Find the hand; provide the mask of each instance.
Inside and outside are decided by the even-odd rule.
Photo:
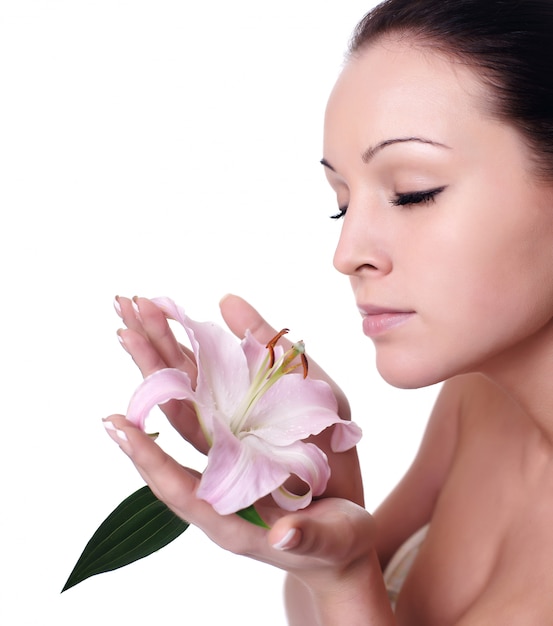
[[[278,508],[270,496],[255,504],[259,512],[273,527],[268,531],[252,524],[235,515],[221,516],[206,502],[195,496],[201,476],[196,471],[183,467],[161,449],[150,437],[130,423],[121,415],[113,415],[107,418],[115,428],[107,431],[132,461],[143,478],[157,497],[167,504],[180,517],[199,527],[214,541],[226,550],[268,563],[295,574],[308,585],[319,589],[334,590],[337,581],[345,587],[359,568],[363,569],[370,565],[373,551],[373,522],[369,512],[349,500],[335,498],[322,498],[301,511],[290,513]]]
[[[120,314],[127,328],[117,332],[124,346],[131,355],[144,377],[162,368],[171,367],[181,369],[188,373],[193,382],[196,377],[196,366],[192,352],[177,342],[161,310],[146,298],[131,299],[118,297],[117,301]],[[363,494],[361,476],[356,449],[336,454],[330,448],[331,428],[310,439],[327,454],[332,472],[324,497],[335,497],[344,498],[363,505]],[[260,343],[266,343],[275,336],[277,331],[269,325],[253,307],[237,296],[228,296],[221,301],[221,311],[224,319],[231,331],[241,339],[248,328]],[[162,408],[172,425],[182,436],[203,453],[207,453],[207,444],[199,426],[194,409],[189,403],[173,400],[164,404]],[[350,419],[349,405],[342,391],[313,360],[309,359],[309,376],[324,380],[331,385],[338,402],[340,418]],[[292,343],[282,339],[282,344],[289,347]]]
[[[118,330],[118,336],[124,349],[130,354],[144,378],[163,368],[176,368],[186,372],[194,384],[197,374],[196,363],[192,351],[177,341],[162,311],[147,298],[130,299],[116,296],[116,308],[126,327],[127,328]],[[201,452],[207,453],[208,447],[198,422],[194,409],[189,402],[170,400],[161,407],[171,424],[182,436]]]
[[[372,517],[358,504],[362,502],[361,482],[356,451],[335,454],[330,451],[330,433],[326,432],[315,438],[317,445],[327,452],[333,471],[325,496],[302,511],[290,514],[278,509],[270,496],[255,504],[259,513],[273,528],[268,532],[254,526],[235,515],[221,517],[206,503],[195,496],[199,481],[199,474],[178,464],[149,438],[119,415],[107,418],[118,429],[107,431],[128,455],[156,495],[181,517],[200,527],[216,542],[228,550],[249,556],[301,574],[301,579],[341,576],[357,563],[365,561],[372,548]],[[125,348],[131,355],[144,376],[164,367],[176,367],[186,371],[193,381],[196,375],[196,367],[192,353],[177,342],[162,312],[146,298],[136,298],[134,307],[129,299],[119,297],[118,302],[121,316],[127,328],[118,332]],[[264,343],[277,334],[253,308],[240,298],[229,296],[221,304],[223,317],[232,331],[240,337],[248,327],[260,342]],[[207,446],[197,422],[193,408],[186,402],[171,401],[162,407],[168,418],[180,434],[200,450],[206,452]],[[343,394],[311,359],[309,365],[310,375],[327,380],[332,386],[338,399],[342,417],[349,417],[349,407]]]

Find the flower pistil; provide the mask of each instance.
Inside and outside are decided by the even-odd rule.
[[[249,390],[239,408],[231,420],[231,430],[237,435],[249,431],[244,428],[248,418],[256,403],[281,377],[294,371],[299,367],[303,367],[303,378],[307,378],[308,370],[308,362],[305,353],[305,345],[302,340],[295,343],[277,359],[275,352],[275,348],[278,342],[290,330],[285,328],[275,335],[266,345],[268,352],[253,380]],[[294,362],[298,356],[301,362]]]

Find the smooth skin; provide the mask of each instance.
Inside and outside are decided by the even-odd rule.
[[[287,585],[289,624],[448,626],[551,624],[553,612],[553,386],[550,381],[553,364],[553,186],[534,177],[532,155],[518,131],[494,117],[488,91],[471,69],[409,41],[384,38],[348,61],[329,99],[325,123],[324,166],[344,219],[334,261],[337,269],[349,277],[358,305],[363,311],[386,310],[409,312],[404,321],[373,336],[378,371],[392,385],[411,389],[445,380],[416,458],[402,481],[372,516],[363,509],[361,481],[355,452],[330,456],[333,477],[327,494],[303,511],[286,515],[260,502],[274,526],[268,533],[232,517],[221,518],[205,503],[194,498],[198,475],[181,467],[148,438],[117,415],[109,418],[124,436],[109,430],[159,497],[225,548],[273,564],[290,572]],[[138,317],[128,298],[118,299],[126,329],[119,336],[144,375],[168,365],[194,373],[194,362],[176,341],[163,317],[147,299],[137,298]],[[399,597],[396,614],[392,614],[383,583],[382,569],[403,541],[429,521],[430,531]],[[275,332],[245,301],[231,295],[221,302],[223,317],[233,332],[241,337],[248,326],[262,342]],[[174,401],[163,408],[177,430],[202,451],[206,449],[191,409]],[[347,402],[337,390],[343,417],[348,415]],[[311,375],[326,378],[320,368],[310,367]]]

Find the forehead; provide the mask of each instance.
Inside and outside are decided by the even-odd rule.
[[[385,40],[367,47],[348,60],[330,95],[325,118],[325,154],[347,140],[359,142],[358,149],[394,137],[422,135],[449,145],[469,131],[476,131],[479,124],[490,117],[485,112],[488,92],[473,70],[428,48],[395,41]]]

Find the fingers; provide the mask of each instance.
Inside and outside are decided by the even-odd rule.
[[[178,343],[162,311],[148,299],[135,297],[132,301],[127,298],[117,297],[118,310],[127,328],[118,331],[119,338],[126,350],[130,353],[144,377],[164,367],[171,367],[180,369],[188,374],[194,384],[196,377],[196,368],[192,353]]]
[[[235,515],[221,516],[205,501],[197,498],[196,493],[201,476],[198,472],[181,466],[177,461],[163,451],[152,439],[136,428],[121,415],[112,415],[103,421],[106,431],[131,460],[142,477],[158,499],[164,502],[176,515],[200,528],[212,539],[226,549],[236,552],[245,553],[247,549],[253,549],[255,553],[262,551],[266,544],[265,537],[266,531],[249,523]]]
[[[314,580],[322,575],[332,578],[335,572],[343,572],[353,563],[363,559],[373,548],[374,531],[372,518],[363,508],[343,499],[329,498],[315,502],[306,509],[277,518],[269,532],[252,525],[236,515],[220,515],[207,503],[196,496],[201,477],[197,472],[183,467],[174,459],[163,451],[152,439],[136,428],[121,415],[112,415],[104,421],[107,433],[129,457],[154,494],[180,517],[202,529],[209,537],[228,550],[255,558],[299,574],[306,580]],[[274,517],[261,507],[264,518]]]
[[[176,430],[202,453],[207,452],[207,444],[194,410],[190,403],[177,400],[169,400],[160,407]],[[123,346],[132,357],[144,377],[167,366],[148,338],[141,333],[134,330],[119,330],[118,334]],[[188,374],[195,385],[196,374],[196,367],[190,359],[183,368]]]
[[[289,515],[276,522],[269,534],[269,541],[274,549],[289,552],[295,555],[307,557],[337,567],[353,562],[372,550],[374,541],[374,525],[372,516],[362,507],[344,499],[326,498],[312,504],[309,508],[299,513]]]
[[[130,458],[145,481],[150,487],[158,499],[162,500],[178,515],[192,523],[196,523],[201,509],[212,509],[204,502],[199,500],[194,496],[199,482],[198,474],[184,468],[165,452],[147,435],[135,427],[121,415],[112,415],[103,421],[106,430],[109,435]]]
[[[140,320],[149,340],[167,366],[186,370],[190,368],[190,357],[183,350],[181,346],[177,341],[162,311],[148,299],[135,297],[133,301]]]
[[[132,357],[144,377],[166,367],[177,368],[187,373],[195,386],[197,371],[192,352],[178,343],[162,311],[148,299],[135,297],[132,301],[128,298],[116,297],[115,308],[127,328],[118,330],[118,336],[124,348]],[[175,400],[170,400],[161,407],[171,423],[179,433],[200,451],[206,453],[207,444],[198,422],[194,409],[189,403]]]
[[[143,330],[136,310],[133,306],[132,299],[116,296],[114,300],[114,308],[125,324],[128,329],[137,331],[138,332],[143,332]]]
[[[131,356],[138,367],[144,378],[158,370],[167,367],[167,365],[157,350],[154,349],[145,332],[141,329],[139,330],[119,329],[117,333],[120,343]]]
[[[220,302],[220,306],[221,312],[226,324],[233,333],[240,338],[244,337],[245,331],[249,329],[256,339],[262,343],[267,343],[276,335],[278,331],[265,321],[263,317],[251,305],[241,298],[237,296],[229,294],[224,297]],[[286,340],[282,340],[285,344],[292,345]]]

